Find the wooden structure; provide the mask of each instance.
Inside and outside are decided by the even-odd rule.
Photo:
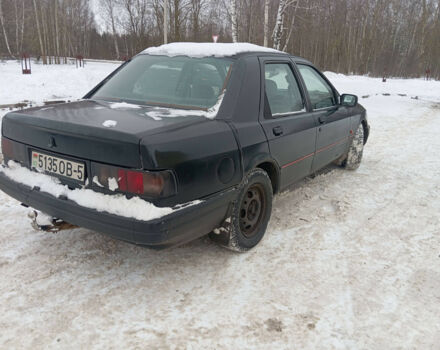
[[[76,64],[76,68],[81,67],[85,68],[84,67],[84,57],[81,55],[77,55],[75,58]]]
[[[31,62],[29,54],[25,53],[23,53],[21,57],[21,60],[22,74],[31,74]]]

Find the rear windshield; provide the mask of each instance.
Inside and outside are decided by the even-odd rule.
[[[121,101],[149,105],[155,105],[167,107],[178,107],[191,109],[208,109],[214,106],[225,87],[233,61],[232,59],[222,58],[198,58],[139,55],[119,71],[94,94],[92,98],[116,101]]]

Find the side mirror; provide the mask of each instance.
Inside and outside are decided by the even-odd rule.
[[[358,101],[358,97],[355,95],[348,94],[344,94],[340,96],[341,105],[344,106],[353,107],[357,105]]]

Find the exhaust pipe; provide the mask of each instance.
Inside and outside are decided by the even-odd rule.
[[[64,230],[74,229],[79,227],[74,225],[73,225],[64,221],[60,219],[54,218],[41,213],[40,218],[39,217],[39,213],[35,210],[31,210],[28,214],[28,216],[31,220],[31,226],[37,231],[42,231],[54,233]]]

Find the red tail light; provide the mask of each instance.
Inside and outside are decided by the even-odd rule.
[[[127,177],[127,191],[131,193],[140,194],[144,194],[143,174],[138,172],[130,171],[126,171]]]
[[[176,194],[176,186],[174,177],[171,171],[157,171],[152,172],[146,171],[137,171],[114,167],[96,163],[92,163],[92,176],[97,177],[100,184],[112,190],[116,190],[120,192],[130,193],[150,197],[167,197]],[[116,183],[118,188],[114,188]]]

